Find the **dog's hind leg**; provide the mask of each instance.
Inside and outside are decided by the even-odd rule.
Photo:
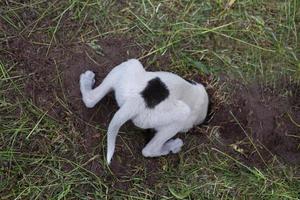
[[[95,74],[91,71],[87,71],[80,75],[80,89],[82,96],[83,101],[87,107],[91,108],[95,106],[106,94],[112,90],[115,82],[119,77],[119,73],[116,73],[116,70],[114,70],[109,73],[102,82],[99,86],[94,89],[92,89],[93,86],[95,82]]]
[[[170,153],[171,152],[175,153],[179,152],[183,144],[182,140],[178,138],[174,139],[170,139],[174,136],[179,132],[182,127],[181,128],[179,124],[171,124],[169,125],[161,128],[147,145],[143,148],[142,152],[143,156],[148,157],[156,157],[166,155]]]
[[[87,72],[81,74],[80,77],[80,90],[82,94],[83,100],[83,101],[87,107],[91,108],[95,106],[107,93],[114,89],[114,88],[117,84],[121,84],[119,82],[121,76],[125,76],[129,72],[126,70],[132,69],[136,71],[144,71],[142,64],[137,60],[133,59],[131,59],[127,61],[122,63],[111,70],[111,71],[105,78],[99,86],[94,89],[92,89],[93,86],[95,82],[95,78],[94,80],[95,74],[91,71],[85,71]]]
[[[170,152],[175,153],[179,152],[183,144],[182,140],[178,138],[174,139],[170,139],[174,136],[179,132],[183,130],[185,126],[186,120],[191,112],[188,106],[184,103],[180,101],[175,101],[177,102],[171,105],[173,106],[168,108],[168,112],[157,112],[156,116],[160,121],[161,125],[156,128],[157,132],[150,142],[143,148],[142,152],[143,156],[148,157],[155,157],[169,154]]]

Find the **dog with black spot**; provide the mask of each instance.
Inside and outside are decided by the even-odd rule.
[[[91,71],[87,71],[80,76],[80,88],[84,104],[89,108],[93,107],[108,93],[113,90],[119,109],[113,117],[109,125],[107,133],[107,162],[109,165],[112,159],[115,149],[116,138],[120,128],[124,123],[130,120],[138,127],[145,129],[154,129],[156,132],[154,136],[142,150],[143,157],[156,157],[166,155],[170,153],[178,153],[183,145],[183,141],[180,138],[172,139],[178,132],[186,132],[191,128],[202,123],[205,119],[207,114],[209,101],[208,95],[203,85],[192,81],[188,81],[173,73],[160,71],[156,72],[152,72],[146,71],[138,60],[131,59],[115,67],[105,78],[100,85],[93,89],[95,81],[95,74]]]

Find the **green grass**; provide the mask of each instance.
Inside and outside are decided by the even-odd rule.
[[[167,69],[185,76],[195,73],[208,76],[212,75],[215,79],[224,74],[234,79],[250,82],[260,78],[263,83],[277,87],[278,80],[289,80],[294,83],[299,83],[300,71],[300,2],[296,0],[274,0],[266,1],[260,0],[212,1],[156,1],[146,0],[123,3],[95,0],[85,1],[81,0],[55,1],[34,0],[23,3],[16,1],[0,1],[0,193],[1,199],[170,199],[299,199],[300,195],[299,191],[300,185],[299,166],[291,166],[275,161],[266,168],[260,169],[245,165],[235,158],[215,148],[213,144],[217,142],[212,129],[210,135],[209,142],[201,145],[191,143],[187,145],[186,151],[179,153],[179,160],[176,165],[165,157],[160,160],[162,168],[154,172],[148,171],[145,166],[134,166],[135,175],[128,177],[116,177],[106,165],[102,153],[86,161],[86,155],[80,153],[80,140],[85,139],[72,123],[72,113],[67,111],[68,119],[59,122],[48,114],[48,109],[34,105],[32,99],[28,99],[24,93],[24,84],[30,74],[24,74],[18,66],[23,63],[17,62],[11,54],[7,40],[23,37],[33,45],[47,46],[47,54],[61,42],[93,44],[105,36],[130,38],[143,47],[143,59],[149,64],[162,68],[157,61],[159,57],[166,55],[170,64]],[[97,175],[84,167],[93,160],[97,160],[105,170],[101,175]],[[128,191],[112,187],[117,182],[130,185]],[[155,177],[154,185],[147,185],[150,177]],[[97,130],[105,132],[104,127],[97,127]],[[67,106],[63,96],[60,103]],[[65,170],[66,166],[73,170]],[[221,97],[225,90],[220,92]]]

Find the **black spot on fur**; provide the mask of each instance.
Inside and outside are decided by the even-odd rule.
[[[149,81],[146,87],[141,93],[141,95],[144,99],[148,108],[153,108],[168,97],[169,95],[169,90],[168,90],[166,85],[160,80],[161,79],[157,77]]]
[[[196,82],[191,80],[185,79],[186,81],[194,85],[198,84]]]

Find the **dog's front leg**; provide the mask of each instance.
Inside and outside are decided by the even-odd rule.
[[[156,121],[156,128],[157,132],[150,142],[146,145],[142,151],[142,154],[146,157],[156,157],[169,154],[170,152],[175,153],[179,152],[183,144],[182,140],[178,138],[176,139],[170,139],[174,136],[179,132],[183,130],[186,126],[187,120],[190,115],[190,109],[184,102],[177,100],[172,100],[163,102],[160,107],[155,108],[157,112],[154,112]]]

